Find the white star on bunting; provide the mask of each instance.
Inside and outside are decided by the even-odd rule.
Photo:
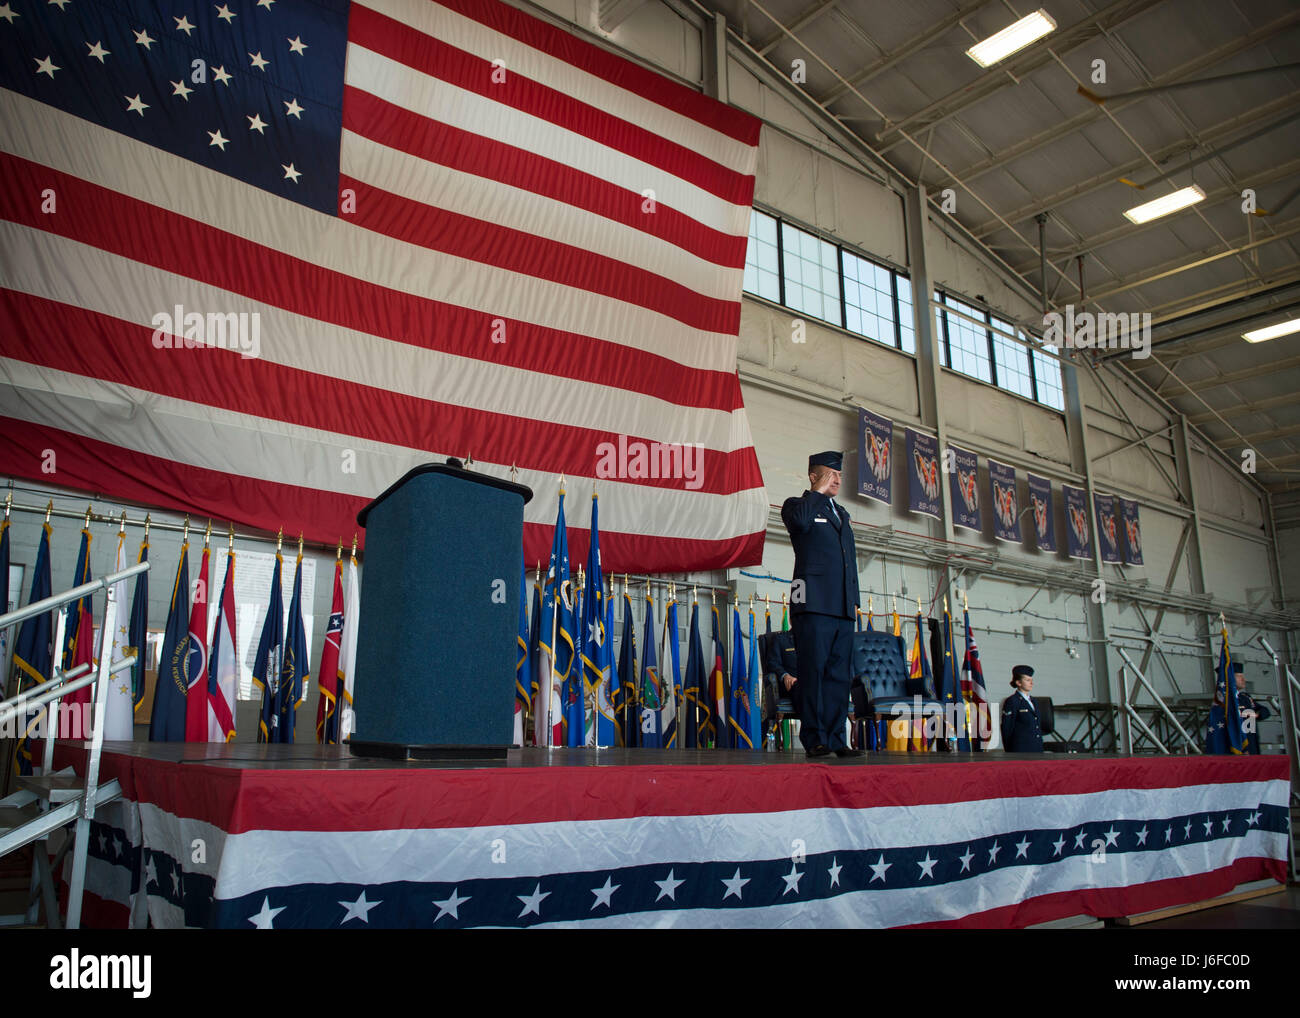
[[[148,35],[147,30],[143,29],[142,30],[134,32],[135,42],[148,50],[150,50],[152,44],[155,40]]]
[[[217,17],[222,20],[225,20],[229,25],[232,21],[237,16],[229,10],[226,4],[218,6],[214,5],[214,9],[218,12]]]
[[[86,43],[89,50],[88,57],[97,59],[102,65],[104,62],[104,57],[110,55],[111,51],[104,49],[101,43],[98,41],[93,44]]]
[[[221,65],[213,68],[213,74],[217,82],[229,86],[229,82],[233,76],[224,70],[224,66]]]
[[[176,30],[185,32],[190,37],[195,27],[192,23],[188,22],[188,18],[184,16],[177,18],[173,16],[173,19],[176,23]]]
[[[840,873],[843,867],[838,864],[836,857],[833,857],[832,864],[829,870],[829,874],[832,887],[838,886]]]
[[[742,895],[743,886],[749,882],[750,878],[741,878],[739,866],[732,879],[722,881],[728,889],[724,896],[724,901],[733,894],[740,900]]]
[[[595,896],[595,901],[591,907],[591,910],[595,910],[599,906],[603,905],[607,907],[612,907],[611,899],[614,892],[618,890],[621,885],[612,885],[612,876],[608,876],[605,884],[601,887],[592,889],[591,893]]]
[[[264,70],[265,66],[269,66],[269,61],[265,60],[261,55],[260,50],[256,53],[249,53],[250,61],[253,68],[260,70]]]
[[[432,903],[440,909],[434,919],[435,923],[445,915],[450,915],[454,920],[459,920],[458,910],[461,905],[470,900],[472,896],[459,897],[457,888],[453,888],[452,896],[441,901],[436,900]]]
[[[50,55],[42,60],[34,58],[37,65],[36,74],[47,74],[49,78],[53,79],[55,71],[62,69],[53,63]]]
[[[224,138],[219,130],[214,132],[210,131],[206,132],[210,139],[209,145],[218,147],[223,153],[225,146],[229,143],[228,139]]]
[[[958,857],[962,863],[961,873],[969,871],[971,861],[974,857],[968,846],[964,855]]]
[[[273,920],[280,912],[285,911],[285,906],[273,909],[269,906],[269,897],[265,897],[261,910],[253,916],[249,917],[247,921],[254,924],[257,929],[273,929]]]
[[[172,95],[178,96],[187,101],[189,96],[194,90],[188,87],[183,80],[173,82],[169,82],[173,88]]]
[[[302,42],[298,35],[292,39],[287,39],[291,52],[304,56],[307,45]]]
[[[873,873],[870,883],[878,879],[885,883],[886,879],[886,873],[893,863],[886,863],[882,852],[877,863],[869,865]]]
[[[145,109],[149,108],[149,104],[143,103],[138,93],[135,97],[128,96],[124,96],[128,101],[127,112],[137,112],[142,118]]]
[[[367,901],[364,888],[358,899],[353,902],[339,901],[339,905],[346,909],[345,915],[340,922],[341,926],[355,917],[368,924],[368,911],[382,903],[381,901],[371,902]]]
[[[797,894],[799,889],[798,886],[803,874],[802,872],[797,870],[797,866],[792,862],[791,873],[781,876],[786,885],[783,895],[793,892]]]
[[[674,879],[674,872],[671,868],[669,873],[665,879],[661,881],[654,881],[660,890],[658,895],[655,900],[658,901],[665,897],[675,901],[675,890],[685,882],[684,880]]]
[[[265,132],[266,122],[262,121],[259,114],[246,116],[249,122],[249,130],[264,134]]]
[[[298,178],[302,175],[300,171],[297,171],[292,163],[288,165],[281,164],[285,174],[284,179],[292,180],[294,183],[298,183]]]
[[[282,103],[286,106],[286,116],[292,116],[301,120],[300,115],[304,108],[297,103],[296,97],[289,102]]]
[[[933,869],[938,860],[931,859],[927,849],[926,857],[917,863],[920,869],[920,873],[918,879],[923,879],[927,876],[934,880]]]
[[[522,902],[524,907],[519,916],[521,918],[530,913],[536,914],[540,917],[540,908],[542,900],[552,892],[540,892],[540,881],[536,886],[535,890],[532,895],[526,896],[515,896]]]

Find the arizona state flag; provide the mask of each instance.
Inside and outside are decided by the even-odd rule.
[[[316,724],[317,743],[331,745],[338,744],[339,715],[338,704],[340,642],[343,628],[344,610],[341,552],[341,545],[336,555],[331,612],[327,626],[319,668],[318,680],[319,694]]]
[[[278,687],[281,675],[284,651],[283,607],[281,586],[282,556],[277,550],[267,611],[252,671],[252,679],[262,690],[258,743],[279,742]]]
[[[209,708],[207,654],[207,614],[210,549],[205,541],[198,581],[196,585],[187,635],[184,665],[186,689],[186,729],[185,740],[191,742],[206,742],[208,737],[207,719]]]
[[[188,541],[182,544],[173,587],[162,646],[150,723],[150,741],[185,741],[187,680],[185,662],[188,640],[189,592],[188,567]]]

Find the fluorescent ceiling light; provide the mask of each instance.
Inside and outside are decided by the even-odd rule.
[[[1262,342],[1300,331],[1300,317],[1243,334],[1243,338],[1252,343]]]
[[[1192,185],[1128,210],[1123,215],[1133,223],[1141,224],[1184,209],[1205,199],[1206,193],[1197,185]]]
[[[1058,25],[1044,10],[1040,9],[966,50],[967,55],[983,67],[989,67],[1054,31]]]

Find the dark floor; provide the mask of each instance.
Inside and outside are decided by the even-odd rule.
[[[1292,886],[1280,892],[1242,902],[1215,907],[1144,924],[1137,928],[1148,930],[1268,929],[1300,929],[1300,887]]]

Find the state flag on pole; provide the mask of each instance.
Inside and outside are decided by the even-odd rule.
[[[195,589],[190,618],[184,662],[186,698],[185,742],[204,742],[208,740],[208,721],[207,612],[210,550],[205,540],[199,577]]]
[[[608,671],[608,716],[603,713],[598,718],[598,746],[614,746],[623,744],[623,733],[621,719],[622,706],[625,692],[614,664],[613,642],[615,633],[613,583],[605,598],[605,665]]]
[[[761,698],[762,676],[759,652],[759,642],[756,632],[756,619],[753,605],[751,600],[749,615],[749,640],[748,683],[751,706],[761,707]],[[751,709],[750,726],[751,745],[761,748],[762,744],[761,721],[761,709]]]
[[[129,632],[129,650],[136,654],[136,662],[130,670],[130,680],[133,710],[138,710],[143,703],[146,689],[145,672],[148,666],[148,605],[149,571],[137,574],[132,599]],[[147,534],[140,546],[136,563],[147,562],[149,548]]]
[[[223,743],[233,741],[235,734],[236,691],[239,677],[239,669],[234,592],[235,556],[231,547],[227,554],[225,571],[209,657],[205,684],[207,696],[206,739],[210,742]]]
[[[631,601],[625,578],[623,627],[618,666],[619,682],[623,700],[619,706],[625,747],[640,746],[640,721],[638,688],[639,680],[636,665],[636,652],[635,631]]]
[[[27,619],[20,626],[13,656],[14,664],[19,674],[19,691],[45,682],[49,679],[53,663],[53,612],[47,612]],[[27,605],[33,604],[51,596],[50,539],[53,531],[47,521],[43,526],[35,563]],[[33,755],[27,718],[25,714],[20,721],[24,736],[19,742],[15,764],[17,774],[28,775],[32,774]]]
[[[267,610],[252,671],[252,680],[262,691],[258,738],[259,743],[279,742],[278,687],[281,675],[284,652],[284,627],[281,583],[282,557],[277,549]]]
[[[663,705],[663,692],[657,666],[653,603],[647,590],[645,610],[645,622],[639,691],[639,722],[640,746],[647,748],[662,748],[664,744],[660,713]]]
[[[732,665],[730,684],[730,701],[728,715],[730,730],[730,746],[739,749],[752,749],[754,745],[751,729],[751,700],[749,688],[749,673],[744,644],[744,635],[741,626],[738,604],[733,604]]]
[[[663,649],[660,655],[661,681],[663,692],[663,703],[660,728],[665,749],[677,747],[679,705],[681,701],[681,681],[679,634],[677,612],[677,603],[674,596],[667,608],[663,631]],[[666,668],[671,668],[667,675],[662,671]]]
[[[526,571],[521,551],[521,574],[519,614],[517,635],[516,692],[514,715],[513,744],[522,747],[524,743],[524,722],[530,706],[530,694],[528,594]],[[324,658],[322,658],[321,677],[322,688],[325,681],[326,671]]]
[[[726,649],[721,637],[722,629],[717,604],[711,606],[712,630],[712,659],[709,695],[713,708],[713,716],[710,722],[710,732],[714,739],[714,748],[733,748],[733,740],[728,719],[728,673]]]
[[[348,567],[346,581],[344,585],[344,620],[340,642],[338,691],[340,702],[338,742],[344,743],[352,732],[354,723],[353,708],[353,698],[359,618],[359,573],[354,548]]]
[[[293,743],[295,739],[296,710],[306,698],[306,684],[310,674],[308,651],[302,614],[302,554],[300,550],[298,555],[287,629],[285,633],[284,655],[277,692],[277,706],[279,737],[278,742]]]
[[[133,739],[134,708],[131,671],[124,669],[109,676],[109,685],[104,698],[105,706],[104,739],[108,741],[129,741]],[[125,615],[126,601],[125,580],[118,580],[113,586],[113,598],[118,610],[112,637],[110,662],[114,666],[131,655],[130,638],[130,621]],[[125,529],[119,529],[113,573],[126,569]]]
[[[962,666],[963,677],[962,686],[963,697],[969,702],[975,715],[975,736],[972,740],[972,749],[978,751],[986,749],[992,732],[991,721],[991,714],[987,700],[987,692],[978,650],[970,623],[968,610],[963,609],[966,651]]]
[[[185,664],[188,639],[188,624],[190,595],[188,575],[188,541],[182,544],[174,582],[161,652],[150,723],[150,741],[185,741],[186,727],[186,694],[187,690]]]
[[[93,602],[92,596],[87,596],[68,606],[62,661],[63,670],[68,671],[80,664],[93,663],[93,632],[88,641],[79,641],[81,621],[90,614],[89,609]],[[72,586],[77,587],[92,581],[89,557],[92,537],[88,529],[83,529]],[[89,704],[92,698],[93,687],[88,686],[71,693],[61,699],[60,705]],[[89,736],[71,735],[60,732],[59,737],[82,738]],[[87,656],[87,642],[92,645]]]
[[[708,672],[702,648],[698,616],[700,607],[693,597],[691,613],[686,674],[684,679],[682,705],[684,730],[683,745],[689,749],[704,747],[707,734],[711,727],[711,716],[706,689]]]
[[[1225,625],[1222,629],[1221,653],[1216,671],[1216,682],[1214,696],[1207,723],[1206,750],[1208,754],[1223,755],[1243,755],[1247,749],[1247,740],[1242,728],[1235,678],[1232,666],[1227,630]]]
[[[333,745],[338,743],[338,712],[339,664],[344,615],[341,551],[341,544],[336,554],[331,609],[323,645],[318,674],[319,697],[316,724],[316,737],[319,744]]]

